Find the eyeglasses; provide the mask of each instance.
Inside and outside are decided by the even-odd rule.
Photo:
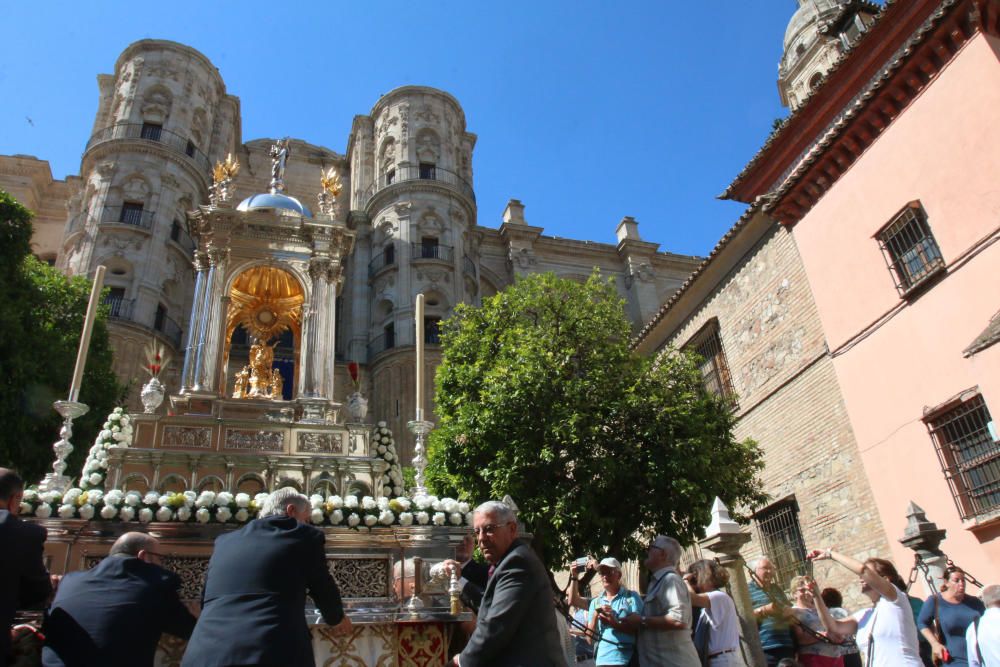
[[[473,528],[472,533],[478,536],[483,535],[492,536],[496,531],[499,527],[505,527],[509,525],[510,524],[490,524],[477,528]]]
[[[166,558],[166,554],[164,554],[157,552],[146,550],[145,552],[147,555],[154,556],[162,560],[162,559]]]

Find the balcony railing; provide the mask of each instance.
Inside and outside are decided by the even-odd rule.
[[[407,165],[405,166],[398,166],[390,172],[378,175],[374,183],[367,188],[363,196],[362,205],[366,205],[377,192],[390,186],[405,182],[422,180],[439,182],[451,186],[470,199],[475,202],[475,194],[471,185],[459,175],[455,173],[436,166],[420,165]]]
[[[395,251],[394,249],[386,250],[376,256],[369,262],[368,269],[369,278],[373,277],[376,274],[382,269],[396,264]]]
[[[155,215],[154,211],[150,211],[123,206],[105,206],[101,218],[101,223],[111,223],[124,224],[139,227],[143,229],[151,229]]]
[[[171,229],[170,240],[176,243],[189,252],[194,250],[196,246],[195,242],[193,240],[180,224],[175,224]]]
[[[176,348],[180,347],[182,336],[182,329],[174,320],[165,315],[160,322],[154,322],[154,329],[160,332],[173,343]]]
[[[209,158],[201,151],[195,145],[189,138],[158,127],[140,123],[122,123],[101,129],[94,133],[88,142],[85,150],[108,141],[126,139],[133,139],[163,144],[190,158],[207,177],[211,167]]]
[[[413,242],[411,245],[411,259],[415,260],[422,259],[437,259],[452,262],[453,254],[453,247],[437,244],[424,244],[420,242]]]
[[[133,312],[135,303],[135,299],[128,299],[117,297],[109,297],[104,300],[104,304],[109,305],[109,318],[117,320],[133,321]]]
[[[370,361],[383,352],[384,352],[395,347],[395,334],[382,334],[371,341],[368,345],[368,360]]]
[[[463,269],[465,273],[469,275],[475,280],[477,277],[477,271],[476,266],[474,262],[468,255],[463,255]]]

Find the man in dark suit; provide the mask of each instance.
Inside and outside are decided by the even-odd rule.
[[[463,604],[474,612],[478,612],[479,608],[488,579],[488,565],[478,562],[473,559],[475,544],[475,537],[470,533],[464,537],[462,545],[456,549],[457,560],[450,559],[443,561],[440,565],[442,574],[449,577],[453,572],[459,577],[458,582],[461,600]],[[432,579],[435,575],[435,571],[438,566],[431,570]]]
[[[48,533],[43,527],[23,522],[17,518],[23,495],[23,481],[16,473],[6,468],[0,468],[0,667],[5,667],[10,647],[10,628],[16,609],[39,605],[45,602],[52,590],[50,578],[43,561],[43,546]]]
[[[314,665],[310,632],[305,619],[305,598],[307,589],[327,624],[337,626],[337,633],[350,633],[351,623],[344,613],[339,591],[327,567],[324,548],[325,537],[322,531],[305,523],[310,513],[309,500],[292,488],[286,487],[272,493],[262,508],[259,517],[241,529],[217,538],[207,572],[202,611],[182,663],[185,667],[264,666],[297,667]]]
[[[164,632],[186,639],[191,635],[196,619],[179,599],[180,578],[162,566],[159,539],[145,533],[129,532],[118,538],[105,558],[91,570],[68,573],[62,580],[43,627],[46,639],[43,655],[44,667],[83,667],[93,665],[130,667],[153,666],[157,643]]]
[[[453,664],[462,667],[546,667],[564,664],[565,660],[556,623],[552,592],[546,570],[527,543],[518,539],[518,528],[514,512],[502,502],[490,501],[476,508],[474,519],[474,529],[481,550],[492,570],[484,591],[475,629],[464,650],[453,658]]]

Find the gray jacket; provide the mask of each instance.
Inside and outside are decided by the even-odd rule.
[[[460,657],[461,667],[553,667],[566,663],[560,643],[553,603],[553,595],[545,568],[527,544],[518,539],[497,566],[485,589],[475,629]]]

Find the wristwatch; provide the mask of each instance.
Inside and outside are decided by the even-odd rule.
[[[642,617],[640,623],[640,628],[645,629],[648,627],[647,624],[647,619],[646,617]]]

